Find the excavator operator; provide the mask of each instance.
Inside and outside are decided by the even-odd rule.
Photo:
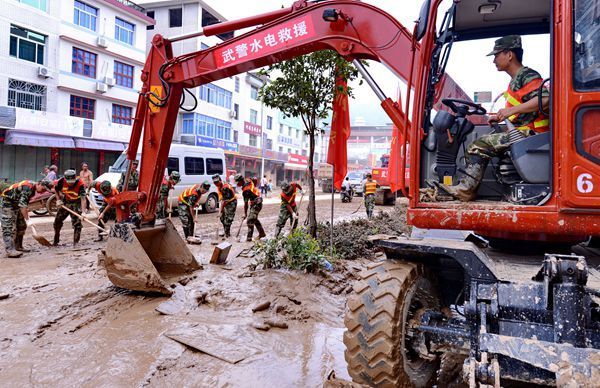
[[[538,110],[538,91],[543,79],[538,72],[522,64],[523,52],[520,35],[508,35],[496,40],[493,50],[488,56],[494,56],[494,63],[498,71],[505,71],[511,78],[508,88],[504,94],[506,101],[506,107],[491,115],[489,119],[490,125],[494,122],[498,123],[508,119],[525,137],[549,131],[549,122],[548,117]],[[464,177],[454,186],[438,184],[438,187],[460,201],[468,202],[474,199],[488,163],[494,157],[502,155],[511,145],[508,132],[504,131],[500,133],[491,133],[480,137],[467,147],[467,158],[468,162]],[[547,108],[549,104],[549,92],[545,87],[542,91],[542,107]]]

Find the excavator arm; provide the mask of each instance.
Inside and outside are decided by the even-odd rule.
[[[368,59],[384,63],[399,77],[410,82],[419,64],[419,46],[407,29],[387,13],[371,5],[355,0],[308,1],[300,0],[288,8],[244,19],[209,26],[198,32],[168,39],[158,35],[154,36],[148,58],[141,74],[142,85],[127,154],[127,160],[134,160],[141,141],[142,147],[138,191],[123,191],[115,198],[118,222],[111,230],[104,256],[104,263],[109,279],[119,287],[135,290],[171,293],[166,277],[196,270],[200,267],[170,221],[154,226],[156,205],[176,122],[185,90],[234,75],[316,51],[329,49],[337,52],[347,60],[354,62],[382,102],[382,107],[401,131],[401,145],[407,141],[408,117],[397,103],[386,97],[357,60]],[[174,42],[203,35],[215,35],[253,26],[259,26],[252,31],[205,50],[174,57],[172,46]],[[465,98],[464,92],[447,76],[437,91],[442,95],[458,98]],[[130,214],[134,204],[137,208],[136,214]],[[127,170],[126,182],[132,171]],[[405,171],[402,163],[400,171]]]
[[[151,223],[154,219],[156,204],[174,130],[185,88],[193,88],[217,80],[320,50],[335,50],[347,60],[368,59],[384,63],[401,79],[408,80],[412,75],[411,68],[418,68],[419,46],[405,27],[383,10],[357,0],[333,1],[297,1],[289,8],[240,20],[222,23],[206,27],[202,31],[170,39],[156,34],[152,40],[152,46],[142,74],[143,87],[139,99],[128,151],[128,160],[134,160],[140,141],[143,145],[138,192],[123,192],[117,201],[130,203],[137,202],[143,223]],[[204,35],[215,35],[257,25],[261,25],[252,31],[205,50],[176,57],[172,55],[172,42]],[[390,99],[382,97],[382,106],[396,126],[405,129],[405,115],[401,108]],[[440,83],[441,94],[455,98],[466,98],[465,93],[447,76],[445,81]],[[123,220],[129,217],[129,206],[124,206],[119,210],[118,219]]]

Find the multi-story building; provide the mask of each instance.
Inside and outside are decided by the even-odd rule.
[[[0,178],[11,180],[24,179],[38,179],[43,165],[56,164],[61,172],[70,167],[78,170],[82,162],[87,162],[94,173],[103,173],[125,148],[130,136],[140,82],[140,72],[146,57],[146,28],[154,23],[141,7],[127,0],[1,0],[0,31],[0,60],[3,64],[0,68]]]
[[[193,91],[198,101],[198,105],[193,112],[180,111],[173,140],[185,143],[224,149],[227,156],[228,169],[250,176],[265,176],[275,184],[285,179],[302,179],[307,166],[308,142],[304,134],[301,120],[284,119],[279,111],[266,106],[260,101],[259,90],[268,80],[252,72],[248,72],[200,86]],[[202,27],[227,20],[205,1],[195,0],[185,1],[139,0],[147,10],[147,15],[155,19],[157,24],[149,27],[147,41],[151,42],[153,35],[159,33],[167,38],[196,31]],[[209,37],[204,36],[173,43],[174,56],[199,51],[220,43],[233,36],[231,34]],[[189,95],[184,107],[189,108],[195,106]]]

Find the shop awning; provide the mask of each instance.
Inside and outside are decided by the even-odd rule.
[[[21,145],[37,147],[45,147],[68,148],[75,148],[75,143],[73,138],[60,136],[39,134],[37,133],[10,130],[6,132],[5,142],[4,143],[8,145]]]
[[[126,149],[126,145],[122,143],[118,142],[114,142],[98,140],[77,138],[75,140],[75,147],[78,148],[88,149],[95,150],[118,151],[122,151]]]

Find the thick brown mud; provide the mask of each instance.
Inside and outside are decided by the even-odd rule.
[[[362,260],[336,263],[336,272],[315,275],[283,271],[250,271],[247,267],[254,259],[242,256],[229,260],[225,266],[208,265],[213,246],[209,244],[216,228],[217,215],[201,215],[199,228],[206,237],[202,245],[189,245],[192,252],[204,267],[182,281],[178,306],[167,316],[154,310],[170,298],[131,292],[114,287],[96,263],[104,243],[91,243],[97,233],[91,228],[85,227],[81,245],[73,250],[71,246],[72,233],[68,222],[63,229],[62,246],[48,249],[37,245],[31,237],[26,236],[26,246],[34,250],[19,259],[0,259],[0,294],[9,294],[8,298],[0,300],[0,380],[3,386],[93,386],[281,386],[320,387],[332,369],[338,378],[348,378],[342,341],[344,309],[351,279],[365,265]],[[237,350],[247,357],[234,364],[193,349],[165,336],[174,333],[191,333],[204,342],[221,343],[223,351]],[[261,215],[268,233],[273,231],[279,205],[266,205]],[[360,203],[342,204],[336,203],[336,215],[340,217],[362,217],[362,211],[352,215]],[[272,327],[266,332],[255,328],[269,321],[286,322],[288,329]],[[329,214],[329,202],[320,201],[317,213],[325,220]],[[51,224],[40,224],[37,231],[51,238]],[[253,313],[251,308],[265,301],[271,302],[268,308]],[[251,245],[237,242],[232,249],[232,255]],[[234,225],[236,231],[240,220],[239,215]],[[245,225],[239,237],[245,236]]]

